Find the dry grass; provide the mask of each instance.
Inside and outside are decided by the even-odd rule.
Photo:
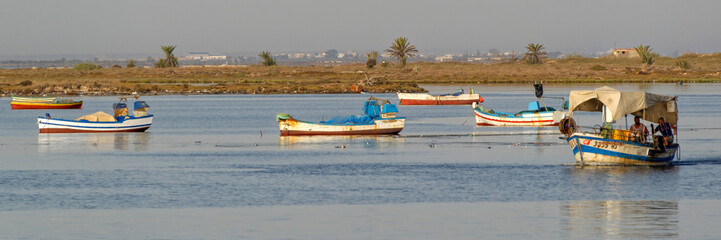
[[[257,65],[242,67],[188,67],[159,69],[151,68],[108,68],[86,71],[67,69],[0,69],[0,94],[50,94],[54,95],[73,94],[124,94],[134,92],[146,94],[212,94],[235,93],[251,94],[256,93],[347,93],[351,86],[367,79],[383,79],[362,87],[369,92],[412,92],[425,91],[416,85],[422,83],[448,84],[485,83],[524,83],[538,81],[561,83],[596,82],[717,82],[721,80],[721,53],[711,54],[685,54],[678,58],[660,58],[650,67],[642,65],[638,59],[604,58],[595,59],[578,57],[549,60],[539,65],[529,65],[521,62],[491,64],[411,62],[404,70],[393,64],[386,68],[379,66],[370,70],[363,64],[351,64],[332,66],[282,66],[266,67]],[[692,68],[681,71],[673,65],[680,60],[687,61]]]

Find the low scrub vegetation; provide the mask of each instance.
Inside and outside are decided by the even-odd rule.
[[[595,65],[590,68],[590,69],[594,71],[603,71],[607,70],[604,66],[600,65]]]
[[[85,71],[92,70],[96,70],[101,68],[100,66],[90,63],[82,63],[73,67],[73,70]]]
[[[547,83],[636,82],[721,82],[721,53],[715,54],[702,54],[677,58],[657,57],[649,72],[647,67],[639,67],[639,58],[592,58],[546,59],[543,64],[528,65],[525,61],[485,64],[450,62],[442,63],[413,62],[413,68],[384,67],[389,63],[380,62],[380,67],[368,68],[365,62],[361,63],[326,66],[288,66],[266,67],[261,65],[216,67],[137,68],[85,68],[93,71],[79,71],[72,69],[0,69],[0,94],[82,94],[86,95],[127,94],[134,92],[142,94],[239,94],[302,93],[348,93],[352,85],[362,86],[366,92],[423,92],[418,84],[458,84],[467,85],[487,83],[506,84],[520,83],[525,84],[540,80]],[[369,84],[367,79],[384,79]],[[682,74],[676,69],[684,69]]]

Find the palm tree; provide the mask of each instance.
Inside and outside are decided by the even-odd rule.
[[[547,53],[543,51],[546,48],[542,45],[544,44],[538,44],[530,43],[525,47],[528,51],[525,53],[523,58],[526,59],[527,63],[532,64],[542,64],[542,59],[546,57],[547,57]]]
[[[418,51],[414,45],[410,45],[406,37],[400,37],[396,38],[390,48],[385,50],[385,51],[393,56],[399,60],[401,67],[405,67],[407,58],[414,57]]]
[[[164,53],[165,53],[166,57],[165,59],[159,59],[157,63],[156,62],[156,67],[162,68],[169,67],[175,67],[179,66],[177,58],[174,56],[173,52],[176,47],[177,46],[169,46],[171,45],[163,46],[161,44],[161,48]]]
[[[642,64],[652,65],[655,61],[655,57],[657,57],[657,54],[653,52],[649,45],[642,45],[642,44],[637,47],[634,48],[638,54],[641,59]]]
[[[265,66],[272,66],[276,65],[276,62],[274,58],[272,58],[271,53],[268,51],[264,51],[257,55],[263,59],[263,60],[262,64]]]
[[[377,59],[378,53],[377,51],[373,51],[366,54],[366,55],[368,59],[366,64],[368,68],[373,68],[377,63]]]

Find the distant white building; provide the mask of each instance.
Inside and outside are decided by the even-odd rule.
[[[612,53],[612,56],[618,57],[633,58],[638,58],[639,56],[635,49],[614,49]]]
[[[201,60],[205,57],[209,56],[209,53],[207,52],[189,52],[189,54],[185,57],[191,60]]]
[[[435,57],[435,61],[440,62],[444,62],[453,61],[454,55],[452,54],[445,54],[447,55],[439,56]]]
[[[470,57],[466,60],[469,62],[482,62],[486,60],[485,58],[481,57]]]
[[[226,60],[227,58],[227,56],[219,55],[211,55],[209,56],[204,57],[200,60]]]
[[[355,51],[348,51],[350,52],[346,52],[344,55],[344,57],[350,58],[354,58],[358,57],[358,53]]]
[[[306,57],[306,54],[304,53],[295,53],[291,55],[291,58],[300,59],[302,59]]]
[[[220,55],[211,55],[207,52],[189,52],[189,53],[185,58],[180,60],[198,60],[202,61],[217,60],[226,60],[228,56]]]

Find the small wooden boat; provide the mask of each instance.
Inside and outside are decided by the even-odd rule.
[[[146,113],[149,107],[145,101],[135,101],[133,115],[128,115],[127,97],[121,97],[118,103],[113,104],[114,112],[114,116],[101,111],[72,120],[53,118],[48,114],[44,117],[38,117],[37,122],[40,133],[69,133],[102,132],[142,132],[151,127],[153,115]]]
[[[53,97],[24,97],[12,96],[10,103],[11,109],[15,110],[32,109],[80,109],[82,106],[82,101],[74,101],[70,99],[61,99]]]
[[[473,110],[475,117],[477,126],[533,126],[537,127],[550,126],[557,126],[559,121],[565,117],[565,111],[558,111],[551,107],[541,107],[539,101],[529,102],[529,109],[515,113],[499,112],[481,105],[477,106],[473,103]]]
[[[372,135],[397,134],[403,129],[405,121],[405,117],[396,117],[398,111],[395,105],[386,100],[377,99],[372,97],[366,101],[363,110],[364,114],[360,115],[352,115],[335,117],[327,121],[315,122],[309,122],[297,120],[286,114],[281,113],[276,116],[279,126],[281,136],[306,135]]]
[[[662,136],[656,136],[648,140],[644,137],[639,137],[640,140],[632,141],[627,130],[621,130],[613,129],[613,122],[629,114],[636,116],[647,121],[656,121],[660,118],[664,118],[667,123],[675,125],[678,119],[677,102],[677,96],[667,96],[644,92],[621,92],[608,86],[593,90],[577,91],[571,91],[569,102],[569,118],[563,120],[560,129],[562,133],[566,134],[576,162],[582,165],[669,165],[680,147],[677,143],[667,144]],[[575,111],[602,112],[603,127],[599,126],[591,128],[594,132],[582,132],[573,119],[573,115]]]
[[[469,93],[464,93],[462,89],[455,93],[449,94],[433,95],[425,93],[397,93],[401,105],[463,105],[475,103],[480,103],[484,101],[482,97],[471,88]]]

